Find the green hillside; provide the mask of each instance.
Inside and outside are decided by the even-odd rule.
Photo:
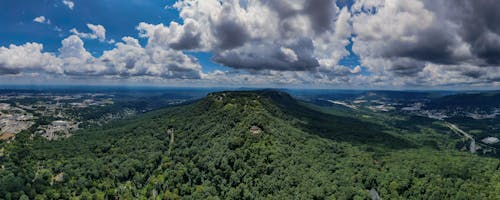
[[[0,145],[4,149],[0,159],[0,199],[243,199],[371,199],[370,189],[375,189],[383,199],[494,199],[500,197],[500,160],[491,158],[481,157],[452,149],[437,149],[423,144],[417,139],[394,132],[394,127],[350,117],[324,113],[292,98],[287,93],[272,91],[254,91],[250,92],[222,92],[210,94],[205,98],[187,105],[151,112],[132,119],[115,122],[104,126],[83,130],[68,139],[50,142],[38,137],[31,139],[29,131],[19,135],[13,143]]]

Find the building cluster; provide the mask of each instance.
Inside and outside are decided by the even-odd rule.
[[[16,134],[28,129],[36,124],[38,120],[46,121],[36,128],[36,133],[50,140],[54,140],[60,138],[69,137],[74,130],[78,129],[79,122],[73,113],[81,109],[94,106],[104,106],[113,104],[112,98],[99,94],[66,94],[62,95],[46,94],[35,94],[26,93],[22,94],[6,94],[0,95],[0,140],[8,140],[15,139]],[[49,120],[47,125],[47,120]]]
[[[49,140],[56,140],[60,138],[65,138],[70,137],[72,132],[78,129],[78,125],[79,123],[71,121],[57,120],[48,125],[43,125],[38,128],[41,129],[36,132],[36,133],[44,137]]]
[[[10,104],[0,103],[0,140],[8,140],[14,138],[16,134],[31,127],[34,123],[35,117],[30,113],[20,108],[11,106]]]

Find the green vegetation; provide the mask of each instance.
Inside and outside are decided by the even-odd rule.
[[[130,119],[110,123],[103,126],[85,129],[68,139],[50,142],[38,137],[31,139],[29,130],[20,134],[14,142],[0,144],[6,153],[0,159],[0,197],[6,199],[192,199],[370,199],[369,189],[375,188],[383,199],[494,199],[500,196],[500,160],[476,156],[450,148],[443,141],[452,139],[452,135],[441,134],[433,127],[441,127],[431,122],[416,123],[410,130],[403,130],[407,119],[393,124],[386,124],[380,119],[332,115],[333,111],[321,112],[319,107],[311,107],[295,100],[285,93],[270,91],[253,92],[228,92],[214,93],[192,104],[155,111]],[[257,127],[260,131],[251,131],[251,127]]]

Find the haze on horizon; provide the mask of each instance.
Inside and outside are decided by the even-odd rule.
[[[444,0],[440,1],[424,0],[295,0],[194,0],[138,1],[134,0],[116,1],[51,0],[39,1],[0,1],[0,22],[3,26],[0,30],[0,84],[21,84],[136,85],[178,86],[189,87],[266,87],[384,89],[499,89],[500,84],[500,4],[493,0]]]

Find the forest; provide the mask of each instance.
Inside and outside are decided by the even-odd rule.
[[[459,139],[437,123],[429,121],[411,125],[411,119],[387,122],[381,116],[374,119],[342,115],[341,111],[327,110],[297,100],[283,92],[263,90],[240,92],[215,92],[202,99],[189,104],[152,111],[138,116],[80,130],[71,138],[54,141],[48,141],[27,131],[20,133],[14,141],[0,143],[0,199],[14,200],[21,199],[371,199],[372,191],[376,191],[382,199],[497,199],[500,195],[500,160],[458,150],[447,142]]]

